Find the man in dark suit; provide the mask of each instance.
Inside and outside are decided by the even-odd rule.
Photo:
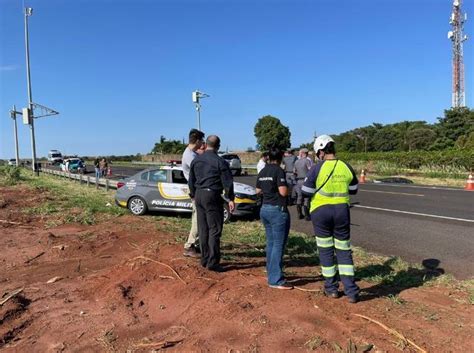
[[[205,152],[194,159],[191,164],[188,183],[190,190],[190,196],[195,201],[197,212],[201,254],[201,265],[212,271],[221,272],[224,270],[220,265],[220,239],[222,232],[224,215],[223,212],[223,206],[224,200],[222,196],[223,192],[229,201],[229,210],[232,214],[235,206],[234,203],[233,178],[228,165],[217,153],[220,147],[220,140],[218,136],[214,135],[210,135],[206,141],[207,148]]]

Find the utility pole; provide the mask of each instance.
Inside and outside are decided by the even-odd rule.
[[[453,0],[453,5],[452,12],[449,23],[451,24],[452,30],[448,32],[448,37],[452,42],[452,98],[452,107],[463,107],[466,105],[465,100],[464,73],[463,46],[463,42],[469,38],[463,34],[464,23],[467,19],[467,15],[462,13],[461,6],[462,0]]]
[[[10,115],[14,122],[14,129],[15,149],[16,164],[17,168],[20,164],[19,155],[18,139],[17,126],[16,114],[21,114],[21,112],[17,112],[16,109],[15,104],[10,112]]]
[[[200,100],[201,98],[205,98],[210,97],[208,94],[201,92],[198,90],[192,92],[192,100],[194,104],[195,102],[195,106],[197,114],[197,126],[198,130],[201,130],[201,120],[200,111],[201,107]]]
[[[22,115],[24,124],[30,125],[31,138],[32,154],[32,170],[38,175],[39,173],[38,166],[36,162],[36,148],[34,126],[34,119],[41,117],[55,115],[60,114],[54,110],[39,104],[33,102],[32,95],[30,65],[29,44],[29,40],[28,19],[33,13],[33,9],[28,7],[27,9],[25,6],[24,11],[25,42],[26,61],[27,81],[28,103],[28,107],[23,109]],[[40,114],[35,116],[34,111],[36,109],[40,110]],[[18,112],[14,113],[18,115]]]
[[[28,108],[27,113],[28,115],[27,120],[30,126],[31,139],[32,155],[32,169],[35,173],[37,171],[36,158],[36,149],[34,127],[33,104],[32,97],[31,80],[30,67],[29,44],[28,18],[32,15],[33,11],[32,8],[25,8],[24,14],[25,34],[25,42],[26,62],[27,80],[28,102]],[[25,116],[24,119],[25,122]]]

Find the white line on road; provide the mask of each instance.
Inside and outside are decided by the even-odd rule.
[[[375,190],[371,190],[361,189],[358,191],[365,192],[383,193],[391,194],[402,195],[414,196],[423,197],[426,195],[420,194],[407,193],[397,192],[383,191]]]
[[[465,222],[474,223],[474,220],[468,219],[459,218],[443,216],[428,214],[413,212],[398,210],[390,209],[375,207],[359,205],[353,205],[353,207],[357,208],[361,208],[377,210],[397,213],[408,214],[420,216],[436,218],[452,220],[460,221]]]
[[[466,191],[462,188],[457,188],[451,187],[453,188],[445,187],[432,186],[424,185],[426,186],[420,185],[415,185],[397,184],[379,183],[373,182],[375,183],[366,183],[361,185],[374,186],[397,187],[406,188],[412,188],[429,189],[436,190],[457,191]]]

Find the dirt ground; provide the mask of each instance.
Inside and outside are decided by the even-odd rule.
[[[321,295],[322,283],[318,268],[288,268],[299,276],[292,278],[299,289],[284,291],[267,288],[262,258],[243,262],[236,260],[224,262],[227,272],[211,273],[201,268],[197,260],[182,257],[182,245],[175,242],[175,235],[157,229],[157,223],[149,217],[122,216],[91,226],[70,224],[51,228],[46,227],[47,219],[23,213],[22,208],[45,200],[48,194],[24,189],[0,188],[0,303],[6,301],[0,308],[0,350],[7,352],[100,352],[107,351],[130,352],[147,352],[163,350],[174,352],[289,352],[305,351],[332,352],[376,352],[417,351],[408,341],[396,336],[380,326],[356,315],[363,315],[377,321],[398,332],[407,339],[429,352],[474,352],[473,327],[473,310],[465,292],[448,286],[426,286],[402,291],[396,300],[381,296],[369,296],[356,305],[349,304],[346,298],[330,299]],[[8,295],[18,288],[23,291],[7,300]],[[370,283],[359,282],[361,288],[373,287]]]

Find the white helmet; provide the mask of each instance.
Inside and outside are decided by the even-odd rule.
[[[324,149],[327,145],[329,143],[334,141],[331,136],[327,135],[321,135],[315,139],[314,146],[314,150],[316,153],[320,150]]]

